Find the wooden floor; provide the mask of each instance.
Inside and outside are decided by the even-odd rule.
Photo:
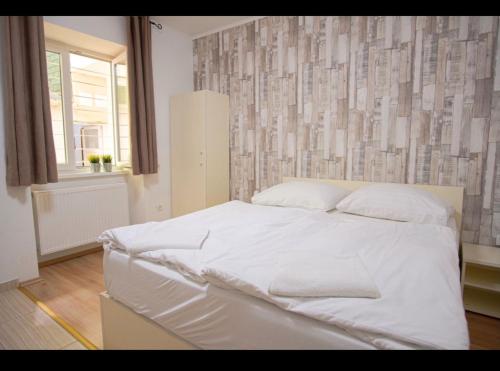
[[[493,349],[500,350],[500,320],[493,318],[470,312],[466,312],[471,343],[471,349],[477,350],[486,349]]]
[[[64,262],[41,268],[40,275],[43,281],[27,286],[27,288],[84,336],[97,346],[102,348],[102,338],[99,299],[98,294],[105,290],[103,281],[102,264],[102,251],[80,257]],[[471,344],[471,349],[500,349],[500,320],[478,314],[466,312],[468,322]]]
[[[9,290],[0,291],[0,349],[19,350],[19,349],[40,350],[85,350],[85,347],[72,336],[62,327],[19,290],[14,288]]]
[[[40,276],[42,280],[25,287],[31,292],[96,346],[102,349],[102,338],[99,293],[105,291],[103,279],[102,259],[103,251],[83,256],[70,260],[40,268]]]

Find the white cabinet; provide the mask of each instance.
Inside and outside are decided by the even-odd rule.
[[[171,203],[172,217],[178,216],[229,201],[229,96],[204,90],[191,93],[182,94],[171,97],[170,104],[170,152],[171,174]]]
[[[500,318],[500,248],[487,246],[464,243],[462,246],[463,257],[462,262],[462,284],[464,305],[467,310],[495,317]]]

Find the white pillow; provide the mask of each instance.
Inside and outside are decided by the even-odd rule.
[[[300,208],[315,209],[326,211],[334,209],[340,200],[349,194],[349,191],[327,183],[308,181],[290,181],[273,186],[253,196],[251,202],[255,204],[270,206],[296,207]]]
[[[345,198],[337,205],[337,209],[343,212],[376,218],[429,224],[448,225],[449,218],[455,213],[453,206],[426,191],[406,185],[386,183],[382,184],[375,184],[358,189]]]

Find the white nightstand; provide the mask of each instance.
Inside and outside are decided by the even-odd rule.
[[[463,243],[462,248],[462,285],[464,305],[467,310],[495,317],[500,319],[500,247],[495,247]]]

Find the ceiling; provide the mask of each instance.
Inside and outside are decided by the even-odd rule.
[[[166,25],[172,28],[190,35],[194,37],[204,35],[212,32],[216,32],[222,29],[230,26],[244,23],[260,17],[250,16],[158,16],[153,18]]]

